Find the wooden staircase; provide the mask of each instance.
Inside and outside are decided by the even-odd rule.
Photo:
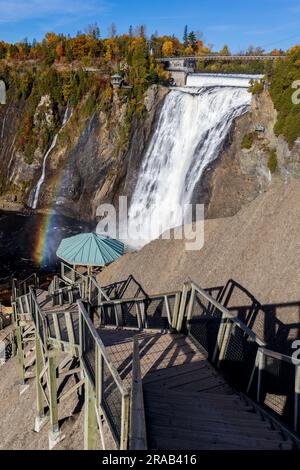
[[[215,371],[204,355],[198,352],[197,359],[171,368],[161,369],[151,372],[144,377],[143,384],[148,443],[148,448],[154,450],[232,450],[254,449],[275,450],[285,450],[294,448],[292,441],[286,440],[280,431],[274,429],[269,421],[265,420],[254,407],[248,405],[225,381],[220,374]],[[190,346],[188,338],[186,347]]]
[[[14,311],[20,368],[20,381],[23,385],[28,378],[35,376],[37,387],[37,415],[35,429],[38,433],[47,420],[44,407],[48,405],[50,422],[49,443],[50,449],[60,441],[58,405],[73,393],[85,390],[85,449],[96,449],[96,430],[99,430],[102,444],[105,449],[103,423],[108,424],[118,449],[131,448],[129,431],[132,421],[130,414],[134,408],[137,394],[129,395],[135,385],[134,372],[138,369],[142,400],[138,403],[137,410],[144,410],[145,418],[148,449],[153,450],[290,450],[298,446],[298,438],[283,426],[277,425],[273,418],[259,407],[260,400],[254,403],[231,386],[234,382],[224,378],[222,364],[241,365],[248,375],[249,390],[257,373],[259,386],[261,382],[261,357],[271,354],[252,330],[196,285],[184,285],[183,291],[129,299],[107,299],[107,291],[90,278],[83,278],[78,284],[75,271],[72,275],[73,283],[60,287],[60,279],[54,279],[47,291],[29,287],[27,294],[15,295]],[[62,393],[60,380],[74,375],[74,384]],[[256,355],[251,354],[254,344]],[[241,367],[235,375],[238,379]]]

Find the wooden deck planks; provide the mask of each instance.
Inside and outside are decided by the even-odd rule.
[[[188,336],[149,332],[145,331],[140,333],[135,330],[115,330],[100,328],[98,332],[111,357],[113,363],[126,385],[130,387],[132,378],[133,337],[138,335],[140,355],[141,376],[143,383],[147,429],[149,448],[154,450],[221,449],[268,449],[273,450],[291,447],[291,442],[285,441],[278,431],[270,429],[269,423],[265,421],[252,409],[247,406],[216,371],[208,361],[205,353],[199,350]],[[72,312],[72,321],[76,316],[77,304],[54,306],[46,291],[39,291],[38,301],[44,314],[48,315],[67,312]],[[62,336],[66,325],[60,322],[60,332]]]

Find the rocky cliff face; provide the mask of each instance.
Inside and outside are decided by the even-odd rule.
[[[237,119],[223,151],[214,165],[207,169],[200,189],[207,204],[207,217],[211,218],[231,216],[238,212],[243,205],[251,201],[259,194],[267,190],[278,180],[286,182],[294,178],[300,178],[300,146],[295,144],[291,151],[288,144],[281,136],[277,137],[274,133],[274,126],[278,117],[268,90],[262,93],[253,97],[250,112]],[[246,136],[250,138],[250,144],[245,148],[244,141]]]
[[[128,100],[125,94],[114,88],[109,112],[89,105],[89,95],[71,109],[66,125],[61,129],[65,109],[59,109],[60,123],[55,123],[51,100],[47,95],[41,97],[33,118],[37,144],[30,162],[17,145],[19,136],[18,132],[24,118],[24,105],[22,100],[8,100],[7,107],[0,106],[0,208],[26,208],[30,203],[34,189],[41,175],[45,149],[43,137],[46,131],[59,131],[56,145],[47,159],[45,180],[42,186],[37,208],[43,211],[55,208],[67,215],[87,220],[94,219],[98,205],[107,202],[113,202],[117,205],[119,195],[126,195],[130,198],[134,189],[142,159],[157,122],[164,99],[169,90],[153,84],[144,95],[145,112],[141,116],[128,119]],[[300,146],[295,145],[291,151],[282,137],[276,137],[273,130],[276,119],[276,112],[268,92],[264,92],[253,97],[251,111],[237,119],[220,155],[206,170],[194,193],[193,202],[205,202],[207,218],[232,216],[244,205],[252,200],[260,193],[267,190],[277,180],[287,180],[300,177]],[[251,140],[245,145],[245,137]]]
[[[89,220],[95,217],[97,207],[101,203],[114,201],[120,192],[130,197],[134,187],[140,162],[154,127],[164,96],[168,93],[168,89],[154,85],[145,94],[145,112],[142,116],[134,117],[129,121],[127,116],[128,100],[116,88],[113,93],[111,108],[109,113],[102,110],[89,109],[87,97],[73,110],[64,128],[59,131],[57,143],[47,159],[45,180],[39,197],[38,208],[43,211],[54,207],[67,215]],[[10,103],[7,108],[0,108],[0,130],[2,127],[0,168],[1,178],[1,187],[0,208],[26,208],[32,199],[33,192],[41,173],[45,153],[40,146],[36,147],[32,161],[28,163],[24,154],[17,148],[16,141],[23,116],[23,110],[20,103],[16,114],[17,103]],[[34,116],[34,125],[37,132],[41,129],[45,130],[53,125],[53,115],[49,96],[45,95],[41,99]],[[65,109],[60,110],[62,122]]]

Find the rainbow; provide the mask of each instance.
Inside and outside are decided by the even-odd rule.
[[[56,212],[52,206],[51,210],[47,213],[41,215],[38,227],[37,227],[34,246],[33,257],[35,264],[39,266],[43,265],[46,260],[48,255],[51,242],[51,237],[50,230],[53,224],[52,223]],[[53,203],[59,195],[59,190],[61,186],[61,182],[64,174],[64,166],[59,173],[54,175],[49,182],[50,187],[54,188],[54,192]]]
[[[52,220],[54,215],[54,211],[51,211],[51,213],[42,215],[36,233],[36,238],[34,246],[33,258],[35,263],[40,266],[44,263],[47,258],[48,248],[50,240],[50,229]]]
[[[34,246],[33,257],[35,264],[40,266],[46,261],[49,250],[50,242],[51,242],[50,233],[51,224],[55,214],[55,209],[54,211],[53,206],[50,212],[41,216],[41,219],[37,228]],[[62,167],[60,172],[54,174],[52,178],[49,183],[50,187],[54,187],[54,193],[53,202],[58,195],[58,190],[61,185],[61,181],[64,174],[64,167]],[[62,126],[58,133],[63,129],[72,116],[72,112],[67,120],[68,108],[67,107],[63,121]]]

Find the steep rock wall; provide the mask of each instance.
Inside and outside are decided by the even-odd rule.
[[[208,218],[224,217],[231,216],[238,212],[242,206],[251,201],[261,193],[268,190],[277,180],[286,182],[294,178],[300,178],[300,147],[296,143],[291,151],[288,144],[281,136],[277,137],[274,133],[274,126],[278,117],[268,90],[262,93],[253,97],[250,112],[237,119],[224,148],[218,159],[207,171],[198,190],[206,202],[206,214]],[[277,168],[273,174],[268,168],[270,153],[274,148],[276,152]],[[250,149],[243,148],[243,138],[248,135],[253,135],[253,144]],[[258,126],[264,127],[264,132],[256,132]]]

